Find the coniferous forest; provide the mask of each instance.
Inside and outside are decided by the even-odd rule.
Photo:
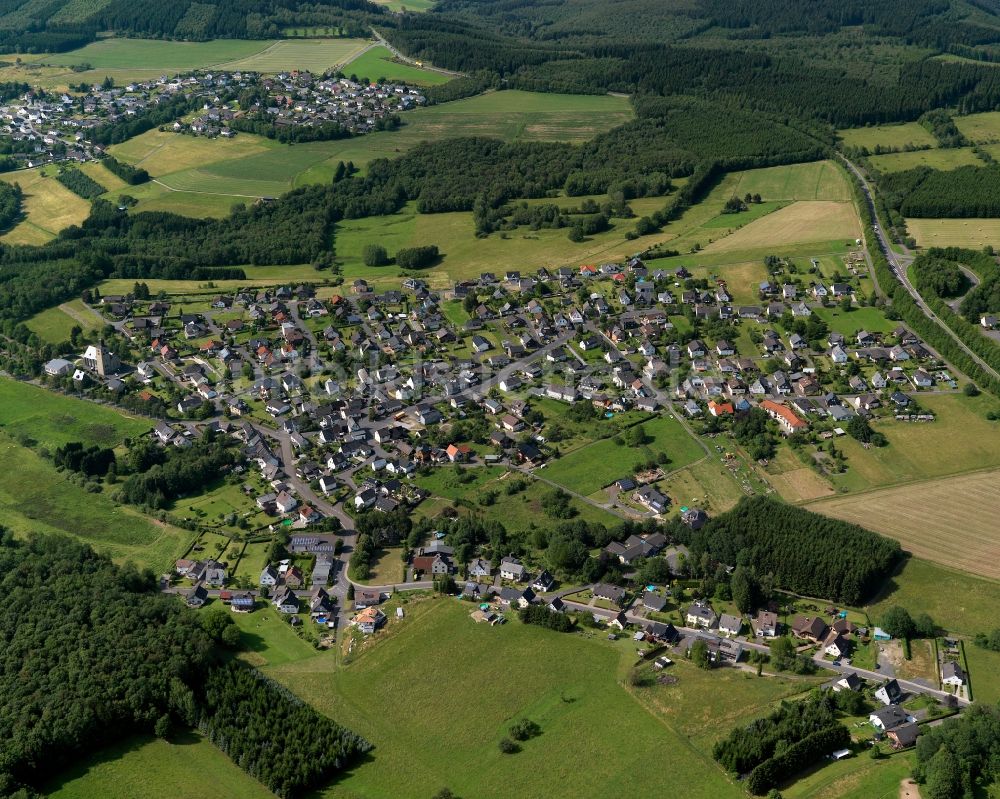
[[[856,525],[829,518],[764,497],[744,498],[734,509],[711,520],[702,528],[690,535],[689,549],[695,562],[706,552],[718,562],[729,565],[750,563],[760,575],[773,574],[776,587],[803,595],[827,598],[856,606],[871,597],[894,567],[901,553],[899,543]]]

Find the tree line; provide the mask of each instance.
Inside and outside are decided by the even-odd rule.
[[[202,713],[198,726],[232,761],[282,799],[295,799],[320,786],[372,748],[369,742],[315,710],[286,689],[255,670],[235,661],[209,671],[203,688]]]
[[[88,175],[76,168],[63,168],[56,176],[57,181],[76,194],[84,199],[93,199],[106,192],[106,188]]]
[[[20,220],[23,195],[21,187],[17,183],[12,184],[0,181],[0,231],[10,228]]]

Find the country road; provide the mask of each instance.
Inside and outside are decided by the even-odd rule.
[[[842,160],[859,180],[875,223],[874,230],[879,246],[887,260],[891,271],[911,296],[923,314],[946,332],[958,345],[983,371],[994,379],[1000,381],[1000,374],[968,347],[956,333],[927,305],[922,296],[912,284],[906,270],[913,260],[912,256],[898,254],[892,250],[884,226],[879,221],[872,188],[862,171],[845,156],[841,155]]]

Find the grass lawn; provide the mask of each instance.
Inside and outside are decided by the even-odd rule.
[[[888,320],[882,310],[874,307],[854,307],[849,311],[845,312],[838,306],[823,307],[817,306],[812,309],[817,316],[825,321],[831,330],[842,334],[848,337],[853,337],[859,330],[866,330],[873,333],[879,332],[886,333],[891,332],[899,323]]]
[[[131,508],[117,505],[105,493],[93,494],[69,480],[67,474],[57,472],[53,466],[30,450],[20,446],[5,434],[0,434],[0,471],[7,476],[0,488],[0,523],[19,535],[35,532],[61,533],[80,539],[119,562],[129,561],[158,570],[167,569],[191,541],[192,534],[151,520]]]
[[[959,219],[906,219],[907,229],[921,247],[935,247],[960,246],[978,249],[988,244],[995,244],[1000,238],[1000,219],[972,218],[963,218]]]
[[[975,701],[994,705],[1000,701],[1000,653],[984,649],[974,645],[971,641],[965,641],[964,646],[966,658],[970,672],[973,695]]]
[[[723,799],[743,794],[704,753],[689,747],[678,732],[627,693],[617,679],[633,656],[631,640],[618,646],[602,639],[559,634],[514,622],[496,628],[474,623],[468,615],[472,606],[449,598],[407,604],[407,619],[391,625],[389,636],[365,646],[341,669],[328,657],[266,670],[305,699],[376,744],[370,758],[321,794],[326,797],[428,796],[446,784],[458,795],[479,797],[537,795],[539,774],[545,774],[545,794],[552,799],[584,796],[598,798],[649,794],[663,789],[663,770],[647,768],[648,762],[669,762],[670,781],[677,796]],[[499,753],[497,743],[513,720],[524,716],[541,725],[542,733],[513,757]],[[502,677],[492,678],[491,664],[502,664]]]
[[[660,452],[665,452],[671,460],[665,468],[674,469],[682,467],[698,459],[704,454],[700,445],[681,425],[677,420],[664,415],[650,419],[643,424],[647,436],[653,440],[638,449],[625,445],[619,445],[612,439],[597,441],[551,462],[545,473],[545,477],[584,495],[590,494],[622,477],[632,475],[635,466],[648,460]]]
[[[212,797],[219,799],[273,799],[273,794],[244,772],[216,747],[196,732],[177,735],[169,742],[149,736],[136,736],[104,749],[64,772],[56,779],[44,786],[44,795],[58,799],[200,799],[205,796],[206,785],[203,779],[192,779],[192,774],[210,775]]]
[[[395,12],[409,11],[410,12],[421,12],[429,10],[436,4],[436,0],[372,0],[377,5],[381,5]]]
[[[348,62],[342,69],[348,75],[355,75],[362,79],[367,78],[369,83],[385,78],[386,82],[395,82],[420,85],[435,85],[447,82],[452,78],[447,75],[399,62],[394,60],[391,51],[381,45],[369,49]]]
[[[89,445],[115,446],[128,437],[137,436],[149,431],[153,425],[151,421],[129,416],[108,407],[66,396],[8,378],[0,378],[0,427],[11,436],[25,435],[49,447],[55,447],[71,441],[81,441]]]
[[[912,754],[905,753],[878,760],[872,760],[866,754],[856,755],[840,761],[823,761],[821,765],[808,771],[788,787],[781,787],[781,794],[788,799],[897,799],[900,795],[900,782],[911,774]]]
[[[0,241],[7,244],[41,245],[50,240],[64,227],[82,222],[89,215],[90,203],[73,193],[48,173],[53,170],[46,168],[35,168],[0,174],[0,180],[21,185],[24,195],[22,205],[25,218],[11,229],[0,237]]]
[[[273,667],[314,658],[319,653],[312,645],[301,639],[291,627],[270,604],[263,608],[258,601],[258,609],[249,614],[233,613],[232,616],[241,630],[244,650],[240,657],[256,667]]]
[[[869,160],[877,170],[884,172],[892,172],[909,170],[921,166],[926,166],[940,170],[948,170],[967,165],[983,166],[983,162],[973,153],[971,148],[943,148],[929,150],[895,153],[873,156]]]
[[[903,564],[900,570],[890,578],[884,591],[867,610],[872,620],[878,620],[887,608],[893,605],[904,606],[913,615],[926,612],[943,628],[951,632],[970,637],[980,632],[987,632],[997,627],[1000,616],[1000,582],[977,577],[916,558],[909,558]]]
[[[379,550],[377,559],[373,565],[370,577],[365,583],[376,586],[393,585],[404,582],[405,578],[405,566],[401,557],[402,548],[397,547]]]

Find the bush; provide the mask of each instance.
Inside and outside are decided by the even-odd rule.
[[[510,737],[517,741],[526,741],[541,734],[541,727],[536,723],[527,719],[521,719],[514,723],[509,729]]]
[[[501,739],[498,746],[501,752],[505,754],[515,754],[520,751],[520,746],[510,739],[505,737]]]
[[[396,254],[396,265],[405,269],[419,269],[428,267],[433,265],[439,257],[439,251],[437,245],[429,245],[417,247],[400,249]]]
[[[363,249],[362,257],[365,265],[371,267],[378,267],[387,265],[389,261],[388,253],[385,247],[379,244],[369,243]]]

